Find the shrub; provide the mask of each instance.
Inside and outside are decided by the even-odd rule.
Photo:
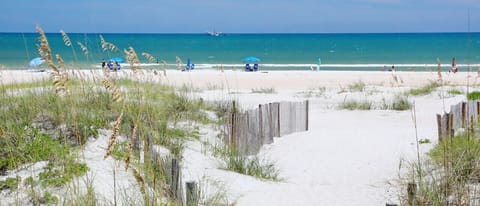
[[[459,95],[463,94],[463,92],[459,90],[453,89],[452,90],[448,90],[447,93],[451,95]]]
[[[480,91],[474,91],[467,94],[467,99],[470,100],[479,100],[480,98]]]
[[[21,178],[17,176],[16,178],[12,178],[12,177],[7,178],[3,181],[0,181],[0,191],[6,189],[13,189],[11,190],[17,189],[20,182],[21,182]]]

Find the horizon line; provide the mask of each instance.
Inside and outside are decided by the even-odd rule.
[[[476,33],[480,33],[480,31],[465,31],[459,32],[446,31],[442,32],[296,32],[298,33],[292,32],[231,32],[233,33],[225,32],[221,32],[220,37],[224,35],[270,35],[275,34],[279,35],[290,34],[455,34]],[[120,32],[116,33],[112,32],[66,32],[69,34],[158,34],[173,35],[177,34],[186,35],[208,35],[208,32]],[[0,34],[8,34],[16,33],[31,34],[35,34],[39,32],[29,32],[7,31],[5,32],[0,30]],[[60,31],[56,32],[44,32],[47,34],[60,34]]]

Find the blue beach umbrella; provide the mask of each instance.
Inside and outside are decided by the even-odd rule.
[[[247,57],[246,57],[241,61],[246,62],[260,62],[261,60],[259,58],[251,56]]]
[[[44,59],[40,57],[37,57],[33,59],[29,62],[29,67],[36,67],[40,65],[46,61]]]
[[[124,63],[125,61],[126,60],[120,57],[114,57],[108,60],[111,61],[112,61],[120,63]]]

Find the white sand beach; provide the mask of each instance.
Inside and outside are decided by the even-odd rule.
[[[437,88],[434,92],[423,96],[409,96],[408,100],[415,104],[417,132],[415,128],[411,110],[398,111],[375,109],[363,111],[359,110],[354,111],[338,109],[338,105],[347,100],[366,100],[378,105],[387,102],[411,88],[418,88],[438,79],[437,72],[381,72],[359,71],[271,71],[257,72],[202,70],[187,72],[167,70],[167,76],[155,75],[149,71],[144,73],[145,80],[158,81],[176,86],[185,86],[199,90],[194,95],[209,100],[237,100],[242,108],[253,108],[259,104],[280,101],[302,101],[308,99],[310,103],[309,131],[295,133],[274,139],[274,143],[263,147],[259,155],[275,162],[280,171],[281,182],[262,181],[251,177],[219,169],[219,161],[202,151],[206,149],[198,142],[190,142],[184,154],[182,177],[184,181],[194,180],[204,184],[203,188],[209,187],[215,193],[213,186],[208,186],[208,180],[218,183],[226,190],[229,204],[242,206],[267,205],[383,205],[387,203],[398,203],[397,185],[395,184],[399,174],[399,165],[405,166],[416,158],[417,149],[416,138],[430,139],[432,143],[420,145],[420,154],[425,153],[437,143],[437,126],[435,114],[449,110],[450,105],[455,104],[465,99],[465,95],[448,95],[447,91],[452,88],[465,92],[466,86],[478,84],[477,73],[441,73],[445,86]],[[48,73],[2,70],[0,78],[0,83],[26,82],[48,77]],[[349,86],[361,82],[366,85],[364,91],[350,91]],[[214,132],[206,128],[201,130],[203,138],[213,138]],[[254,93],[254,89],[271,89],[275,93]],[[85,75],[100,75],[100,71],[84,71]],[[118,72],[119,75],[129,76],[129,70]]]

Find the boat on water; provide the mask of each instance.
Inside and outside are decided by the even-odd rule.
[[[218,37],[218,36],[222,36],[224,34],[222,32],[218,32],[214,30],[210,32],[207,32],[208,35]]]

